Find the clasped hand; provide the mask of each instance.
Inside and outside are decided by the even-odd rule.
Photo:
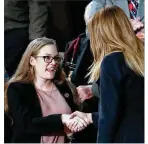
[[[90,124],[92,123],[92,121],[91,114],[89,113],[85,113],[77,111],[73,112],[75,113],[69,114],[62,114],[62,121],[65,126],[66,126],[67,130],[68,132],[68,130],[73,133],[76,132],[82,131],[84,129]]]

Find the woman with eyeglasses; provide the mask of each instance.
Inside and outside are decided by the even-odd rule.
[[[69,82],[65,78],[64,72],[61,69],[59,63],[61,62],[61,58],[59,55],[56,44],[54,40],[43,37],[33,40],[28,46],[13,77],[8,81],[7,86],[5,90],[6,97],[5,106],[5,111],[8,112],[12,119],[12,123],[13,135],[11,141],[13,143],[62,143],[66,142],[66,134],[70,134],[71,132],[66,126],[72,121],[74,125],[73,132],[83,130],[86,126],[86,122],[78,117],[74,119],[69,119],[70,114],[77,109],[79,104],[77,100],[74,96],[74,89],[71,88]],[[79,127],[76,126],[77,123]]]

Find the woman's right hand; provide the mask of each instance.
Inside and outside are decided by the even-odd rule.
[[[87,123],[82,119],[76,116],[76,117],[70,119],[70,115],[68,114],[62,114],[61,119],[62,119],[62,123],[69,129],[72,131],[70,132],[77,132],[81,131],[85,128],[87,127]]]

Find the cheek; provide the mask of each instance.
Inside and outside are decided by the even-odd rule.
[[[44,64],[39,64],[35,66],[35,70],[37,74],[40,74],[45,73],[46,67]]]

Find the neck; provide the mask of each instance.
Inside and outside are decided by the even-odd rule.
[[[44,91],[50,90],[51,89],[53,84],[52,80],[43,79],[43,78],[36,77],[36,79],[34,81],[35,87]]]

